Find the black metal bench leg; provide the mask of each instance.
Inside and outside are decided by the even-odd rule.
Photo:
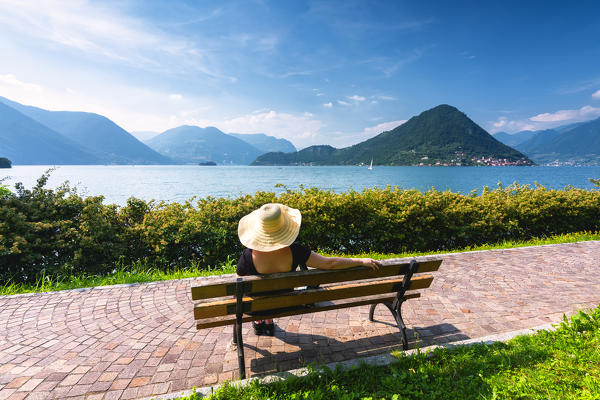
[[[406,331],[407,329],[402,317],[401,312],[401,307],[404,300],[394,301],[394,303],[385,302],[372,304],[370,307],[369,316],[369,321],[374,321],[374,311],[377,304],[381,304],[385,305],[392,314],[396,322],[402,336],[403,349],[406,350],[408,349],[408,341]]]
[[[244,349],[242,335],[242,324],[236,324],[234,327],[234,341],[237,345],[238,359],[238,364],[240,379],[246,379],[245,368],[245,362]]]
[[[398,301],[398,303],[395,308],[396,308],[393,312],[395,318],[398,326],[401,332],[403,345],[403,349],[406,350],[408,349],[408,341],[406,331],[407,329],[402,317],[401,310],[401,306],[402,308],[403,301]]]
[[[374,312],[377,304],[379,304],[380,303],[375,303],[370,306],[369,315],[369,321],[373,322],[374,320]]]
[[[246,379],[245,369],[244,346],[243,347],[242,330],[243,304],[243,299],[244,289],[241,278],[238,278],[236,284],[236,322],[234,332],[235,341],[237,345],[238,359],[238,363],[239,373],[240,379]]]

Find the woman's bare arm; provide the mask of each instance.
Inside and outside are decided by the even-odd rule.
[[[305,265],[309,267],[329,270],[350,268],[356,266],[363,266],[368,267],[374,270],[378,269],[381,264],[379,261],[369,258],[354,258],[332,257],[326,257],[312,251]]]

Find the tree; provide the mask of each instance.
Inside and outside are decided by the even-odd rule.
[[[11,168],[12,164],[10,160],[4,157],[0,157],[0,168]]]

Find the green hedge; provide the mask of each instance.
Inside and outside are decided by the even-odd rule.
[[[192,260],[208,266],[223,262],[229,257],[237,257],[242,248],[237,238],[237,223],[242,216],[268,202],[280,202],[301,210],[303,221],[299,239],[315,249],[353,253],[443,250],[511,239],[520,240],[571,232],[600,230],[600,191],[569,188],[558,190],[517,185],[465,195],[451,192],[402,190],[389,188],[347,192],[341,194],[312,188],[280,193],[261,192],[232,199],[211,198],[168,204],[130,198],[125,206],[104,205],[102,196],[83,198],[66,185],[56,190],[44,188],[49,175],[43,175],[31,191],[17,183],[15,194],[0,194],[0,275],[1,281],[31,282],[41,275],[68,276],[75,274],[104,274],[112,271],[117,260],[129,265],[140,259],[157,268],[166,269],[189,265]]]

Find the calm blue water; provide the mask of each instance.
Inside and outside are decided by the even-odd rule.
[[[587,178],[600,178],[600,167],[376,167],[370,171],[365,167],[269,167],[225,166],[207,167],[187,166],[59,166],[51,175],[48,186],[54,188],[67,180],[84,195],[104,195],[107,203],[124,204],[127,198],[133,196],[147,200],[153,199],[171,202],[180,202],[195,196],[233,197],[262,190],[280,192],[284,189],[274,187],[278,182],[290,189],[296,189],[301,185],[308,187],[312,186],[342,192],[351,189],[359,191],[365,188],[392,186],[423,191],[433,188],[465,193],[488,186],[494,189],[499,181],[506,187],[515,181],[522,185],[537,182],[549,188],[561,189],[569,185],[580,188],[594,188]],[[0,171],[0,179],[9,176],[3,183],[13,188],[15,182],[23,182],[28,189],[49,166],[15,166],[11,169]]]

